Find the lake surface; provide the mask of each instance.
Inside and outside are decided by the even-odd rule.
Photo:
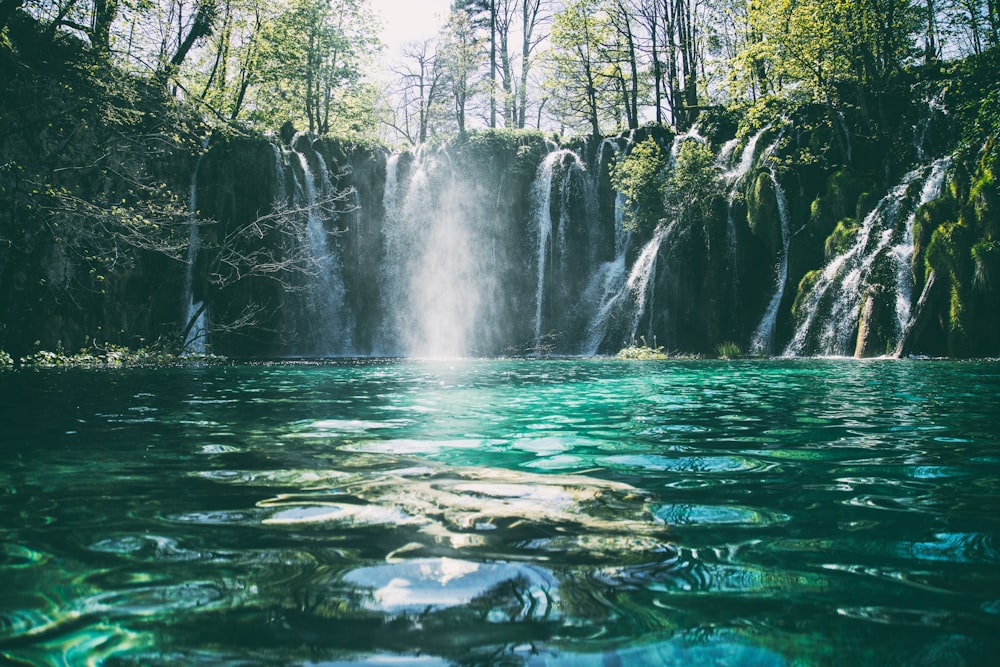
[[[0,656],[18,664],[199,665],[365,664],[438,665],[960,665],[994,664],[1000,639],[1000,363],[841,360],[624,362],[612,360],[380,362],[376,361],[119,370],[43,370],[0,373]]]

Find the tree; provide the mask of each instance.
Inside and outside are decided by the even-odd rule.
[[[489,48],[489,75],[488,79],[489,93],[489,127],[493,128],[497,127],[497,113],[496,84],[498,65],[497,61],[498,57],[497,32],[498,28],[498,3],[503,0],[453,0],[452,11],[463,11],[468,15],[472,24],[476,30],[485,31],[486,35],[484,42]]]
[[[330,132],[338,123],[348,127],[354,122],[351,116],[359,113],[362,117],[372,115],[370,90],[364,85],[363,68],[380,46],[374,34],[373,19],[363,0],[292,0],[264,24],[257,89],[257,120],[274,128],[287,120],[304,120],[310,131],[321,134]]]
[[[648,232],[657,224],[664,214],[663,184],[668,164],[668,156],[651,136],[634,145],[630,151],[613,165],[610,175],[612,184],[616,190],[624,195],[626,205],[623,218],[623,224],[628,230]]]
[[[621,101],[627,128],[634,129],[639,127],[639,69],[637,35],[635,29],[636,24],[630,7],[626,6],[625,0],[613,0],[609,8],[609,21],[613,29],[614,39],[604,47],[604,58],[609,64],[609,76],[614,79]]]
[[[521,0],[521,33],[522,37],[520,83],[518,94],[517,127],[523,129],[526,125],[526,113],[528,96],[527,92],[530,72],[533,65],[533,55],[539,45],[543,42],[547,35],[539,34],[539,30],[550,17],[546,11],[542,0]]]
[[[432,119],[443,95],[444,85],[444,72],[439,62],[434,40],[425,40],[418,42],[412,42],[404,46],[403,53],[405,60],[396,66],[393,71],[399,78],[399,92],[402,97],[402,118],[393,123],[393,127],[402,134],[413,144],[425,143],[429,137]]]
[[[197,41],[211,35],[217,16],[217,0],[199,0],[196,10],[188,26],[186,33],[166,66],[161,70],[160,74],[164,79],[178,70]]]
[[[555,15],[551,37],[552,45],[549,62],[549,82],[557,103],[557,111],[569,120],[581,121],[588,125],[593,136],[600,136],[602,112],[605,105],[609,82],[606,72],[606,63],[602,61],[602,45],[609,41],[611,33],[610,23],[598,0],[574,0]]]
[[[464,134],[466,126],[467,109],[470,99],[477,88],[474,84],[475,73],[480,69],[481,59],[481,41],[477,34],[471,18],[466,10],[453,10],[441,37],[442,45],[440,52],[441,68],[451,93],[456,123],[459,132]]]

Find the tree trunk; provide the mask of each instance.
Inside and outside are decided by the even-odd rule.
[[[89,36],[95,50],[105,55],[110,55],[110,30],[118,12],[118,0],[95,0],[93,12],[93,26]]]
[[[171,71],[179,68],[196,42],[201,38],[211,35],[216,14],[216,0],[202,0],[199,4],[194,20],[188,33],[179,46],[169,63]]]
[[[490,128],[496,128],[496,113],[497,109],[496,96],[496,73],[497,69],[496,28],[496,18],[497,14],[496,5],[496,0],[490,0],[490,78],[489,82],[490,88]]]

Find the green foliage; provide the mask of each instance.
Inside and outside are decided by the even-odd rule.
[[[610,105],[607,98],[616,94],[608,64],[602,56],[602,45],[612,43],[613,27],[599,0],[573,0],[555,14],[551,34],[551,48],[547,62],[547,88],[554,92],[553,100],[557,113],[570,125],[578,128],[585,127],[595,136],[600,136],[606,108]]]
[[[145,366],[161,366],[193,362],[216,362],[223,361],[221,357],[207,356],[180,355],[172,346],[158,342],[150,346],[136,349],[108,343],[101,345],[94,343],[89,347],[80,349],[77,353],[67,353],[60,344],[55,351],[39,350],[20,359],[18,364],[22,367],[41,368],[62,368],[75,367],[98,368],[111,368]],[[0,354],[0,367],[4,366]]]
[[[626,229],[647,231],[656,225],[664,214],[664,201],[665,173],[668,163],[668,156],[653,138],[650,137],[633,146],[626,156],[615,163],[611,169],[610,176],[613,187],[625,196],[626,202],[623,223]]]
[[[261,128],[274,128],[289,120],[316,133],[365,133],[376,125],[375,103],[378,93],[364,78],[364,69],[376,55],[380,46],[375,33],[374,20],[366,4],[358,0],[291,0],[281,6],[261,25],[258,68],[256,72],[255,101],[250,118]]]
[[[916,7],[907,0],[762,0],[751,5],[747,17],[751,37],[737,58],[737,78],[746,87],[759,87],[764,92],[777,92],[786,85],[793,90],[796,83],[814,99],[832,104],[839,104],[843,87],[864,86],[883,91],[890,78],[913,53],[911,35],[919,31],[919,18]]]
[[[512,174],[532,176],[547,150],[543,133],[533,130],[509,129],[478,129],[455,135],[448,142],[448,146],[458,154],[465,155],[464,159],[480,164],[487,169],[503,168]]]
[[[792,308],[792,314],[796,323],[802,322],[807,314],[804,310],[805,304],[805,300],[811,292],[815,285],[823,275],[823,269],[817,269],[808,272],[803,276],[798,286],[795,299]]]
[[[721,170],[709,145],[696,141],[686,141],[681,144],[674,164],[664,185],[665,202],[668,214],[677,219],[706,221],[711,214],[716,198],[722,194]]]
[[[842,218],[837,224],[833,232],[827,237],[824,248],[825,258],[828,262],[837,257],[845,253],[854,243],[859,227],[857,220],[850,218]]]
[[[618,352],[617,357],[622,359],[637,360],[664,360],[671,357],[661,346],[656,346],[655,339],[652,347],[646,344],[645,337],[640,337],[641,345],[634,343],[622,349]]]
[[[959,118],[963,143],[978,149],[986,138],[1000,134],[1000,88],[997,84],[997,73],[1000,69],[1000,46],[995,46],[981,54],[970,56],[954,63],[950,68],[948,93],[949,104],[955,111]]]
[[[0,369],[11,368],[14,363],[12,358],[9,353],[4,350],[0,349]]]
[[[742,356],[742,351],[737,343],[730,341],[726,341],[719,344],[716,348],[716,356],[722,359],[735,359]]]

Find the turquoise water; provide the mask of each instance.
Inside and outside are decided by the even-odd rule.
[[[501,360],[456,362],[356,362],[122,370],[19,371],[0,374],[0,656],[18,664],[201,665],[347,664],[458,665],[876,665],[993,664],[1000,641],[1000,364],[946,362]]]

